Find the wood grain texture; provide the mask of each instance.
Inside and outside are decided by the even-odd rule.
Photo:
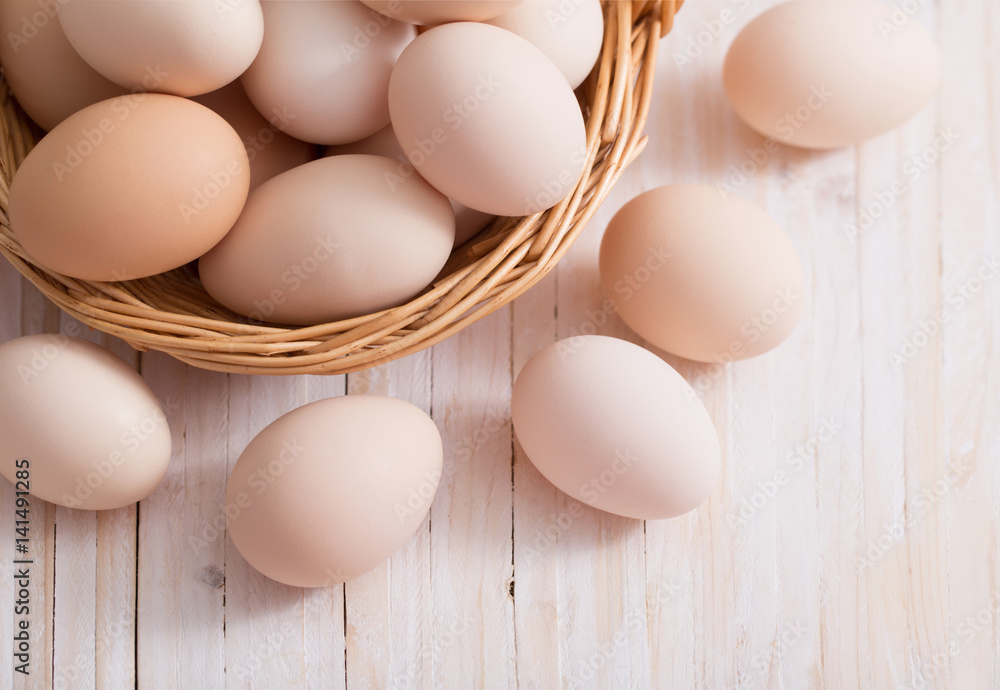
[[[853,689],[996,688],[1000,682],[1000,545],[1000,122],[1000,7],[990,0],[941,0],[908,4],[908,18],[932,29],[945,54],[944,84],[935,102],[898,130],[851,149],[816,154],[780,146],[759,160],[763,139],[740,123],[726,104],[718,75],[726,48],[741,26],[778,0],[689,0],[661,49],[647,151],[626,173],[558,269],[518,301],[427,352],[347,377],[256,378],[199,372],[160,354],[139,355],[118,341],[86,331],[51,307],[6,264],[0,266],[0,342],[28,333],[64,331],[100,343],[136,366],[164,404],[175,447],[168,475],[152,496],[133,507],[98,515],[32,502],[32,676],[0,666],[0,688],[460,688]],[[558,338],[597,332],[640,342],[605,305],[596,265],[600,236],[615,211],[640,191],[671,182],[722,183],[764,207],[789,232],[808,276],[803,321],[786,343],[763,357],[733,364],[697,364],[664,355],[691,383],[713,416],[723,447],[723,476],[713,497],[696,511],[673,520],[644,523],[602,514],[561,494],[538,473],[516,443],[508,414],[514,376],[535,352]],[[268,581],[244,562],[225,533],[225,478],[247,442],[276,417],[309,401],[342,394],[391,394],[430,412],[442,433],[446,465],[428,517],[413,538],[385,564],[348,584],[306,591]],[[0,552],[13,560],[13,489],[0,480]],[[0,636],[13,636],[14,583],[0,578]],[[721,33],[692,48],[688,40],[721,20]]]

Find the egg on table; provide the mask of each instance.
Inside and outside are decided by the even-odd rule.
[[[619,339],[596,335],[568,338],[549,345],[533,356],[516,377],[511,404],[512,420],[517,439],[534,466],[558,488],[583,503],[614,514],[641,519],[660,519],[678,516],[694,509],[709,497],[717,484],[722,457],[719,442],[709,414],[685,380],[664,361],[641,347]]]
[[[242,452],[227,482],[226,496],[228,532],[240,554],[258,571],[279,582],[298,587],[326,587],[358,577],[386,560],[414,534],[428,513],[443,470],[443,445],[435,424],[420,408],[401,400],[379,396],[344,396],[316,401],[287,413],[262,430]]]
[[[734,194],[724,198],[715,186],[678,184],[655,188],[636,197],[619,210],[609,223],[600,247],[599,272],[605,290],[623,321],[650,343],[672,354],[698,361],[720,363],[757,356],[781,344],[795,328],[805,306],[805,280],[802,265],[788,236],[762,208]]]
[[[4,431],[0,436],[0,472],[20,490],[61,506],[91,510],[114,509],[134,503],[150,495],[165,475],[171,455],[171,438],[167,420],[160,403],[139,374],[122,360],[99,346],[63,335],[29,335],[0,344],[0,416],[4,421]]]

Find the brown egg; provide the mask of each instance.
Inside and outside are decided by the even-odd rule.
[[[397,160],[367,155],[344,155],[323,158],[280,174],[253,191],[237,224],[221,243],[199,261],[199,272],[206,291],[221,303],[255,322],[268,321],[293,324],[316,324],[352,318],[403,304],[423,291],[433,280],[450,256],[454,237],[454,218],[448,200],[418,175],[397,176]]]
[[[3,67],[4,76],[21,107],[43,129],[50,130],[72,114],[89,105],[124,93],[125,89],[102,76],[83,60],[67,40],[58,20],[56,3],[42,3],[37,0],[1,0],[0,8],[0,63]]]
[[[226,512],[229,534],[240,553],[256,570],[277,581],[296,587],[322,587],[337,584],[364,574],[386,560],[412,536],[427,516],[443,470],[442,439],[433,421],[422,410],[405,401],[379,396],[343,396],[310,403],[277,419],[252,440],[233,467],[226,489]]]
[[[218,90],[192,98],[197,102],[211,109],[224,118],[234,129],[243,141],[250,164],[250,190],[280,173],[313,160],[316,156],[316,146],[293,138],[281,131],[281,113],[273,113],[269,122],[255,109],[238,80]]]
[[[805,282],[801,263],[789,238],[761,207],[734,195],[724,199],[715,187],[705,185],[670,185],[645,192],[626,204],[610,221],[600,248],[600,273],[603,285],[622,319],[638,334],[658,348],[689,359],[707,362],[725,362],[759,355],[779,345],[794,329],[805,305]]]
[[[10,193],[10,226],[22,246],[39,263],[56,272],[84,280],[115,281],[139,278],[177,268],[207,252],[228,232],[240,214],[248,192],[250,175],[247,156],[239,136],[222,118],[205,107],[184,98],[160,94],[138,94],[102,101],[74,114],[45,136],[26,158],[14,177]]]
[[[519,442],[534,465],[555,486],[583,503],[615,514],[642,519],[670,518],[694,509],[709,497],[718,483],[721,460],[720,445],[709,414],[687,382],[663,360],[633,343],[604,336],[580,336],[555,342],[532,357],[516,377],[511,404],[512,420]]]
[[[134,369],[108,351],[93,344],[66,335],[28,335],[0,345],[0,414],[4,429],[0,437],[0,472],[19,489],[58,505],[89,510],[114,509],[137,502],[151,493],[166,473],[171,455],[171,438],[165,414],[153,392]]]

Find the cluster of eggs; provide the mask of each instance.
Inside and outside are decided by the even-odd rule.
[[[457,23],[431,29],[403,48],[413,30],[387,21],[380,24],[402,52],[387,80],[389,126],[320,134],[328,120],[303,118],[296,133],[311,140],[368,137],[331,147],[328,158],[297,166],[258,185],[227,237],[202,259],[203,278],[220,300],[247,312],[240,290],[227,291],[226,280],[247,265],[268,281],[278,270],[254,253],[278,265],[290,255],[272,237],[288,237],[309,226],[334,233],[319,238],[341,272],[366,289],[324,282],[344,300],[333,318],[350,315],[375,294],[386,304],[418,284],[405,275],[366,275],[363,252],[353,243],[349,229],[375,237],[393,272],[403,274],[406,260],[428,246],[450,249],[451,235],[438,230],[463,212],[513,213],[507,202],[531,192],[514,167],[453,177],[484,153],[471,139],[438,156],[432,132],[420,157],[405,147],[428,133],[420,124],[446,111],[435,109],[468,88],[487,94],[491,83],[471,80],[441,101],[429,94],[428,73],[460,82],[459,57],[481,76],[496,67],[481,42],[498,41],[505,59],[526,69],[540,61],[528,42],[479,24]],[[411,404],[380,396],[346,396],[310,403],[275,420],[247,445],[230,475],[225,502],[230,534],[240,552],[258,571],[296,586],[323,586],[350,579],[375,567],[406,541],[423,522],[443,473],[442,437],[429,416]],[[516,377],[510,408],[515,433],[527,456],[551,483],[578,500],[611,513],[639,519],[671,518],[694,509],[713,494],[723,455],[710,416],[691,385],[659,356],[633,343],[596,334],[557,341],[533,356]],[[648,191],[626,204],[609,223],[600,247],[599,274],[607,296],[605,304],[650,345],[690,360],[719,363],[757,356],[779,345],[795,328],[805,303],[805,271],[788,236],[760,207],[707,185],[673,185]],[[735,110],[751,127],[780,142],[820,149],[851,144],[891,129],[921,108],[937,88],[941,60],[930,36],[915,22],[892,22],[888,6],[862,2],[822,3],[794,0],[762,13],[736,37],[722,70],[725,89]],[[123,506],[147,495],[164,475],[170,456],[170,433],[156,399],[135,371],[96,346],[60,336],[29,336],[0,345],[0,413],[13,429],[0,440],[1,472],[13,481],[30,464],[32,494],[63,505],[93,509]],[[149,104],[160,100],[177,137],[186,132],[220,162],[240,146],[226,123],[177,96],[147,96]],[[438,22],[457,4],[492,12],[509,2],[366,1],[366,5],[408,21]],[[268,101],[266,82],[290,68],[271,65],[255,78],[253,64],[243,77],[252,104],[265,109],[302,93],[291,88]],[[115,156],[160,155],[185,160],[175,141],[148,141],[123,137]],[[568,81],[558,82],[568,123],[574,81],[586,75],[589,65],[572,72],[553,52],[548,71],[557,63]],[[394,201],[353,203],[386,179],[397,181]],[[131,180],[119,176],[73,190],[82,198],[103,188],[128,191]],[[120,243],[173,210],[145,208],[140,211],[146,225],[121,229]],[[304,321],[332,315],[297,301],[283,313]],[[101,45],[91,65],[118,65],[113,46]],[[492,21],[541,42],[524,24],[501,17]],[[292,12],[278,22],[318,31],[316,17],[305,23]],[[158,186],[153,200],[177,191],[149,168]],[[396,264],[384,254],[388,243],[399,243],[403,256]],[[343,108],[346,122],[352,105],[331,99],[323,107]],[[108,74],[122,82],[146,77],[135,72]],[[386,223],[413,237],[389,238]],[[577,142],[573,132],[558,145],[566,152]],[[418,168],[420,176],[399,173],[406,163]],[[269,55],[267,32],[256,59]],[[317,205],[326,214],[319,224],[310,215]],[[129,128],[146,121],[137,107]],[[211,211],[213,217],[235,212],[220,205]],[[508,104],[496,112],[517,120]],[[88,406],[73,391],[88,391]],[[531,97],[543,99],[544,83]]]
[[[10,193],[10,226],[24,250],[37,264],[72,278],[95,281],[131,280],[166,272],[196,260],[202,285],[218,302],[252,321],[308,325],[344,320],[401,305],[421,293],[439,274],[455,245],[464,243],[496,215],[519,216],[541,212],[564,198],[579,181],[587,156],[584,118],[574,90],[592,70],[603,41],[603,15],[599,0],[353,1],[230,0],[226,2],[67,0],[51,4],[58,14],[32,25],[39,8],[34,0],[9,0],[0,11],[0,33],[31,36],[0,48],[7,80],[21,105],[48,132],[18,168]]]

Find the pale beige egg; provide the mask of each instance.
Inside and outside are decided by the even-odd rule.
[[[151,494],[167,471],[171,453],[171,438],[167,420],[159,401],[137,372],[122,360],[99,346],[63,335],[30,335],[0,344],[0,416],[5,430],[0,435],[0,471],[18,490],[62,506],[90,510],[115,509],[134,503]]]
[[[645,192],[627,203],[612,219],[601,242],[599,261],[601,280],[621,319],[649,343],[669,352],[692,360],[720,363],[759,355],[781,344],[795,328],[805,305],[805,281],[801,262],[788,236],[762,208],[736,195],[723,196],[717,188],[707,185],[670,185]]]
[[[796,0],[775,6],[755,18],[737,35],[726,56],[723,72],[725,91],[735,111],[750,127],[780,143],[806,148],[823,149],[847,146],[894,129],[922,109],[938,89],[942,67],[939,49],[919,20],[900,12],[894,4],[861,0],[843,2]]]
[[[607,512],[638,519],[659,519],[677,516],[696,508],[712,494],[718,482],[721,462],[720,444],[708,412],[685,380],[660,358],[630,342],[603,336],[579,336],[558,341],[533,356],[516,377],[511,404],[512,420],[518,441],[533,464],[554,485],[577,500]]]
[[[247,197],[250,177],[247,155],[240,137],[226,121],[206,107],[185,98],[161,94],[135,94],[98,102],[70,116],[43,138],[28,155],[15,174],[10,193],[9,213],[12,232],[29,255],[46,268],[76,278],[99,281],[122,281],[149,276],[183,266],[211,249],[233,227]]]
[[[519,36],[494,26],[475,23],[453,23],[432,28],[412,42],[399,58],[389,83],[389,105],[393,127],[405,154],[424,178],[448,197],[470,208],[495,215],[516,216],[534,214],[556,205],[577,185],[586,159],[586,131],[579,103],[561,72],[538,48]]]
[[[267,321],[302,325],[331,322],[355,317],[401,305],[424,290],[438,274],[450,255],[454,238],[454,217],[448,200],[418,175],[398,176],[398,161],[368,154],[325,157],[280,174],[253,191],[238,222],[225,239],[199,261],[199,272],[206,291],[222,304],[256,322]]]
[[[226,497],[228,532],[241,555],[257,570],[276,581],[299,587],[324,587],[350,580],[378,566],[404,544],[424,522],[442,474],[443,450],[440,434],[430,416],[406,401],[380,396],[344,396],[309,403],[277,419],[257,435],[239,457],[228,480]]]

